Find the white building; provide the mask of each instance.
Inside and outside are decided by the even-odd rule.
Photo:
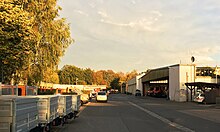
[[[187,93],[187,89],[185,85],[185,83],[189,82],[193,82],[197,81],[195,79],[196,74],[195,69],[196,71],[195,65],[191,64],[177,64],[179,65],[175,65],[168,67],[169,69],[169,96],[170,100],[176,101],[180,102],[187,101],[187,95],[190,95],[188,94]]]
[[[128,81],[128,88],[126,92],[130,93],[134,95],[136,90],[140,90],[142,95],[143,91],[142,81],[141,77],[146,73],[141,73],[143,74],[138,75],[135,77],[129,80]]]

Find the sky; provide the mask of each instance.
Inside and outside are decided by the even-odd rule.
[[[220,0],[58,0],[58,5],[62,7],[62,11],[60,11],[60,17],[64,17],[70,25],[71,35],[75,42],[69,46],[61,60],[59,67],[60,69],[65,65],[74,65],[81,68],[90,68],[94,70],[112,70],[116,72],[129,72],[133,70],[140,72],[155,68],[181,63],[186,64],[191,63],[191,56],[195,57],[195,64],[199,66],[213,66],[220,65]]]

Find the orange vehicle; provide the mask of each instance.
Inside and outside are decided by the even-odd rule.
[[[32,95],[36,95],[36,87],[32,86],[20,85],[15,86],[17,85],[11,85],[1,84],[2,92],[1,94],[4,95],[16,95],[21,96]]]

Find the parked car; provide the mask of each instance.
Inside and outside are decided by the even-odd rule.
[[[154,88],[153,92],[153,96],[157,97],[161,97],[163,93],[164,92],[160,89],[162,88],[157,87],[155,88]]]
[[[108,98],[107,93],[105,91],[101,91],[97,93],[96,100],[98,103],[100,101],[107,102]]]
[[[135,96],[141,96],[141,91],[137,89],[135,92]]]
[[[205,95],[202,93],[198,93],[194,99],[195,102],[202,103],[205,101]]]
[[[151,88],[147,91],[146,95],[147,93],[147,96],[152,96],[153,94],[153,90],[155,89]]]
[[[91,98],[95,98],[96,97],[96,93],[92,93]]]
[[[81,105],[85,104],[89,102],[89,95],[87,94],[81,94],[80,98],[81,100]]]

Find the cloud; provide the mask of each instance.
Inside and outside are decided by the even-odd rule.
[[[85,16],[90,16],[88,14],[80,10],[74,10],[74,12],[78,13]]]
[[[155,24],[163,15],[160,11],[154,10],[153,10],[149,12],[151,13],[145,14],[148,16],[139,16],[135,18],[131,18],[127,17],[127,21],[128,22],[123,22],[126,21],[126,20],[123,19],[121,21],[119,18],[115,18],[114,16],[109,14],[105,11],[98,11],[97,14],[99,14],[101,17],[100,22],[111,25],[116,26],[123,27],[127,28],[126,27],[134,29],[140,29],[153,32],[157,32],[160,31],[159,27],[156,25]]]
[[[137,1],[133,0],[130,2],[135,5],[137,3],[135,2]]]
[[[182,63],[191,63],[191,59],[190,61],[191,56],[194,56],[196,60],[195,63],[199,65],[201,64],[212,65],[212,64],[216,65],[216,59],[214,58],[220,51],[220,46],[216,46],[212,47],[210,46],[206,46],[208,47],[199,47],[192,49],[191,48],[187,54],[186,51],[182,51],[180,50],[175,53],[175,57],[180,59]],[[173,59],[175,59],[174,57]]]
[[[96,4],[94,3],[89,3],[89,6],[93,8],[97,7],[96,6]]]
[[[151,13],[157,15],[158,17],[162,17],[163,15],[160,11],[154,10],[152,11],[151,12]]]
[[[220,46],[215,46],[213,47],[206,47],[194,49],[194,51],[192,53],[196,55],[206,55],[204,56],[208,55],[211,55],[216,54],[220,52]]]
[[[103,23],[104,23],[116,26],[123,27],[135,28],[142,29],[149,31],[155,32],[159,31],[159,28],[158,28],[154,26],[152,26],[157,19],[156,19],[153,21],[148,20],[145,18],[143,18],[138,20],[127,22],[129,23],[124,23],[116,22],[108,20],[103,19],[99,20]]]
[[[109,17],[106,12],[100,11],[98,11],[98,14],[103,18],[108,18]]]
[[[214,62],[220,58],[220,46],[218,46],[220,41],[220,27],[219,25],[220,19],[219,15],[220,11],[219,5],[217,0],[212,0],[207,2],[203,1],[189,1],[185,2],[184,0],[168,2],[163,0],[151,1],[137,0],[121,1],[87,0],[89,1],[75,0],[74,1],[62,2],[69,9],[64,13],[72,17],[70,22],[74,22],[71,28],[76,40],[76,47],[69,49],[69,55],[74,54],[75,58],[68,60],[80,61],[80,63],[88,62],[85,66],[89,67],[92,58],[94,59],[94,67],[105,58],[107,61],[109,58],[108,66],[117,69],[128,71],[131,69],[145,69],[145,67],[149,67],[153,68],[180,62],[185,63],[191,63],[190,59],[192,55],[196,58],[196,63],[209,64]],[[94,53],[87,55],[91,52],[91,48]],[[77,46],[84,48],[76,49]],[[109,56],[103,56],[107,53]],[[99,52],[103,50],[103,54]],[[89,55],[91,59],[87,59]],[[120,63],[122,59],[124,63]],[[114,57],[108,57],[111,55]]]

